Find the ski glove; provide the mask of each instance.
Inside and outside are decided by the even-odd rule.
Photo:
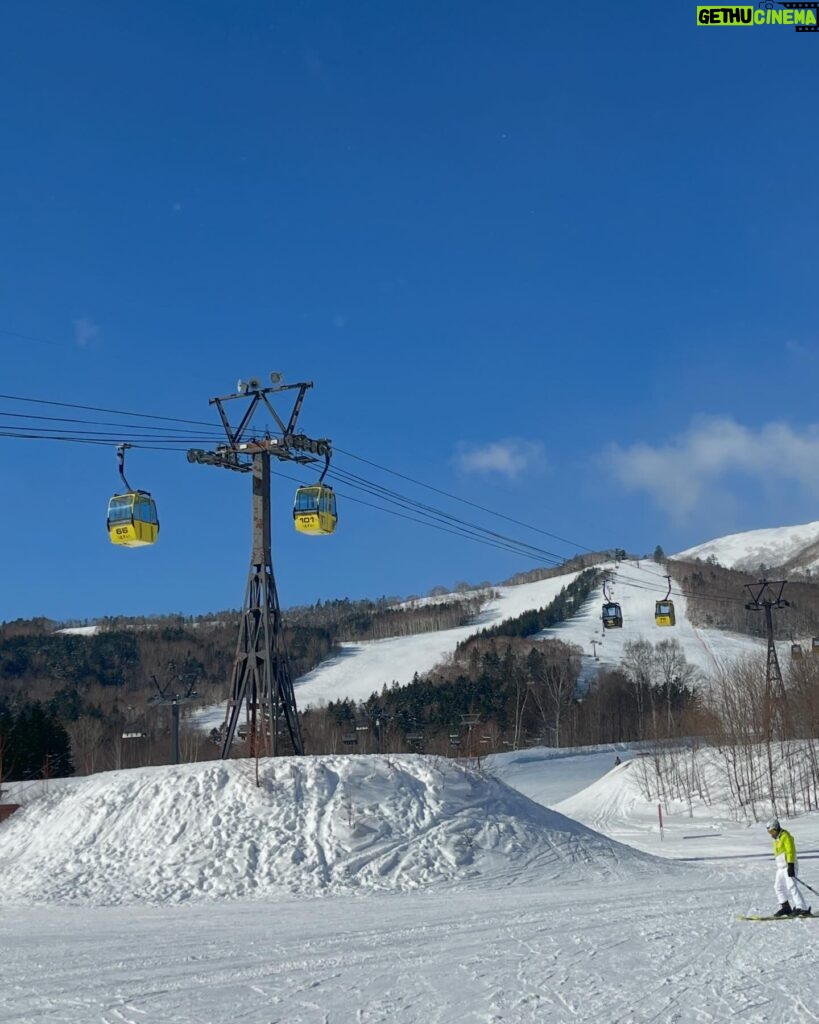
[[[787,863],[787,873],[789,877],[795,877],[795,863]]]

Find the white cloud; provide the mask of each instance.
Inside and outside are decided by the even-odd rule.
[[[86,316],[73,320],[75,340],[78,346],[84,347],[91,341],[99,335],[99,328],[92,318]]]
[[[816,358],[812,346],[811,346],[795,340],[790,340],[785,342],[785,348],[788,355],[797,360],[808,361],[812,361]]]
[[[455,463],[460,471],[467,474],[498,474],[512,480],[517,479],[523,474],[543,467],[546,461],[542,443],[512,439],[507,439],[488,443],[482,446],[459,445],[455,458]]]
[[[613,444],[602,456],[603,463],[615,478],[628,489],[646,491],[658,505],[677,519],[684,519],[702,505],[724,500],[727,489],[726,476],[739,474],[759,485],[788,482],[797,484],[809,494],[819,496],[819,426],[810,426],[799,432],[786,423],[769,423],[757,429],[748,428],[727,417],[698,416],[694,419],[686,432],[664,444],[637,443],[625,449]]]

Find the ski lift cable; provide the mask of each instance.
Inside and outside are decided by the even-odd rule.
[[[542,534],[574,548],[583,550],[589,553],[594,553],[595,549],[586,546],[559,536],[496,511],[452,493],[433,486],[402,473],[396,471],[338,447],[334,447],[334,451],[370,465],[374,467],[449,498],[463,503],[489,514]]]

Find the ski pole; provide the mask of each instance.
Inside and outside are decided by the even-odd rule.
[[[810,891],[818,896],[819,896],[819,892],[806,883],[803,882],[801,878],[796,878],[794,875],[795,880],[798,884],[802,885]]]

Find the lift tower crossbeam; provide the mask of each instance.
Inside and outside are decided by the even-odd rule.
[[[304,754],[291,675],[283,638],[282,617],[272,565],[271,537],[270,458],[311,464],[321,457],[328,463],[332,450],[328,439],[313,439],[295,432],[304,396],[313,383],[281,384],[281,374],[271,374],[272,386],[262,387],[257,378],[239,382],[237,393],[209,400],[217,407],[228,441],[212,451],[189,450],[188,461],[252,474],[252,537],[251,556],[230,690],[221,758],[227,758],[244,708],[252,756],[257,756],[263,746],[273,757],[280,753]],[[254,414],[261,405],[272,417],[281,436],[248,435]],[[293,390],[298,392],[287,422],[277,414],[268,395]],[[223,403],[239,399],[250,400],[236,429],[231,425]],[[288,750],[280,750],[280,738],[289,739]]]

